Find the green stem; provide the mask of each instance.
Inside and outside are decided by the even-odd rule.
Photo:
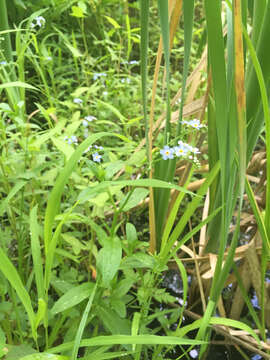
[[[4,57],[6,61],[10,62],[13,60],[11,42],[10,37],[10,33],[5,33],[7,34],[2,34],[1,37],[3,37],[3,41],[1,42],[1,46],[3,50]],[[6,4],[6,0],[0,0],[0,31],[2,31],[9,30],[8,17]]]

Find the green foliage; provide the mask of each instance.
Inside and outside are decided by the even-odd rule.
[[[258,206],[256,195],[248,180],[244,189],[246,167],[261,133],[265,136],[266,156],[269,161],[269,53],[265,48],[269,32],[270,0],[254,4],[252,11],[242,1],[243,24],[237,23],[237,1],[226,1],[226,12],[218,1],[183,1],[183,22],[178,26],[180,12],[162,0],[154,4],[147,1],[136,2],[109,0],[97,1],[49,0],[33,1],[9,0],[6,12],[4,0],[1,5],[0,31],[5,43],[0,55],[0,286],[0,358],[25,360],[104,359],[124,357],[130,359],[167,357],[173,345],[185,355],[195,345],[201,346],[202,354],[209,339],[208,330],[217,325],[239,328],[259,341],[257,333],[244,322],[213,316],[229,272],[233,268],[249,312],[260,331],[260,337],[265,341],[265,303],[261,303],[261,317],[253,308],[234,262],[234,252],[238,245],[241,214],[246,203],[244,197],[245,190],[262,238],[261,298],[265,297],[264,281],[269,257],[269,180],[266,186],[265,211]],[[207,251],[217,251],[217,262],[207,304],[202,319],[184,325],[184,311],[190,298],[189,291],[189,268],[179,257],[180,250],[191,244],[194,258],[199,234],[207,226]],[[181,280],[181,299],[163,285],[163,279],[171,263],[175,264]],[[191,82],[189,75],[198,63],[205,44],[209,48],[208,70],[200,70],[200,83]],[[203,98],[203,104],[198,111],[201,122],[194,124],[186,114],[185,102],[193,91],[194,104]],[[236,34],[246,40],[242,58],[246,65],[246,78],[240,79],[241,68],[235,68],[241,55],[234,42]],[[231,241],[228,231],[236,209],[237,215],[235,231]],[[210,200],[209,213],[201,216],[208,192]],[[162,55],[161,47],[157,51],[159,35],[164,53],[164,62],[156,60]],[[191,182],[201,182],[197,191],[188,190]],[[157,239],[157,247],[152,247],[149,254],[149,237]],[[173,97],[177,92],[180,99],[175,113]],[[186,158],[176,153],[185,143]],[[165,159],[164,145],[175,158]],[[163,123],[157,131],[150,117]],[[252,28],[251,39],[246,28],[247,22]],[[247,98],[247,104],[239,103],[241,95]],[[150,86],[153,82],[153,97],[150,104]],[[224,38],[223,18],[228,32]],[[159,69],[164,70],[164,76],[158,76]],[[266,181],[270,169],[267,160]],[[203,174],[208,163],[210,170]],[[141,10],[141,23],[137,20]],[[230,249],[225,258],[226,247]],[[199,250],[196,255],[205,255]]]

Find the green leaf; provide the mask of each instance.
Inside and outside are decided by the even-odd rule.
[[[121,26],[112,18],[108,16],[105,16],[105,17],[111,24],[111,26],[112,24],[114,28],[117,29],[121,28]]]
[[[96,192],[111,186],[115,186],[115,185],[123,187],[127,186],[142,187],[151,187],[160,188],[175,189],[179,191],[182,191],[191,195],[193,195],[198,196],[193,193],[175,184],[172,184],[165,181],[154,179],[140,179],[136,180],[126,180],[108,181],[104,181],[98,184],[88,188],[84,190],[79,194],[78,199],[79,201],[83,202],[88,200],[88,198],[91,198],[93,194],[97,193]],[[198,197],[201,199],[201,196]]]
[[[154,257],[144,253],[138,253],[131,256],[124,258],[121,264],[121,268],[131,267],[134,268],[147,268],[154,269],[152,268],[156,265],[156,261]]]
[[[137,239],[137,234],[136,229],[134,225],[130,223],[127,223],[126,226],[126,233],[127,241],[130,243],[134,243],[136,242],[138,238]]]
[[[4,251],[0,248],[0,269],[13,288],[14,288],[26,311],[32,328],[32,331],[34,331],[35,314],[34,313],[32,306],[30,297],[24,286],[20,277],[16,269],[7,256]]]
[[[111,179],[114,175],[124,167],[124,162],[120,160],[108,164],[105,171],[105,179],[107,180]]]
[[[30,215],[30,228],[31,244],[31,248],[34,268],[34,272],[35,276],[38,298],[45,298],[44,280],[42,262],[43,264],[39,239],[39,229],[37,219],[37,205],[31,210]]]
[[[134,336],[126,335],[112,335],[110,336],[101,336],[95,337],[88,339],[83,339],[80,346],[88,347],[109,345],[113,345],[120,344],[118,345],[138,344],[155,345],[159,344],[164,345],[197,345],[206,344],[206,342],[197,340],[191,340],[186,338],[182,338],[171,336],[142,335],[132,335]],[[74,342],[69,342],[48,350],[51,353],[67,351],[73,347]]]
[[[129,195],[128,193],[120,202],[119,206],[121,209],[122,204],[124,204],[127,198],[129,199],[123,208],[122,211],[128,211],[138,205],[141,201],[145,199],[149,193],[149,190],[144,188],[136,188],[133,192],[129,198],[128,197]]]
[[[94,287],[92,292],[85,309],[77,331],[74,343],[73,352],[72,350],[71,360],[76,360],[77,358],[78,352],[80,345],[81,340],[83,333],[88,317],[93,302],[97,287],[97,282]]]
[[[84,18],[85,16],[82,8],[77,6],[72,6],[72,13],[69,15],[79,18]]]
[[[92,144],[99,139],[105,136],[117,136],[117,134],[101,132],[93,135],[87,138],[84,142],[79,145],[72,155],[63,169],[61,169],[60,173],[56,181],[53,189],[51,193],[47,204],[45,216],[44,231],[44,235],[45,251],[46,255],[52,238],[52,229],[54,220],[59,208],[62,194],[65,186],[68,181],[69,177],[78,163],[80,158],[85,150]]]
[[[109,287],[110,282],[116,274],[119,268],[122,256],[122,249],[120,239],[115,237],[107,241],[105,245],[99,252],[97,258],[97,268],[102,278],[102,285],[105,287]]]
[[[25,88],[34,90],[39,91],[36,87],[33,86],[23,82],[17,81],[16,82],[12,82],[6,83],[0,85],[0,89],[4,89],[14,87]]]
[[[36,315],[35,322],[34,327],[35,325],[35,329],[37,329],[40,323],[44,318],[46,313],[47,305],[47,304],[42,298],[38,299],[38,311]]]
[[[6,343],[6,339],[5,334],[0,326],[0,344],[2,345]]]
[[[65,356],[51,354],[49,353],[36,353],[34,354],[28,355],[24,357],[20,358],[20,360],[68,360],[69,358]]]
[[[74,151],[73,147],[65,142],[54,137],[51,138],[51,139],[57,149],[63,153],[66,157],[67,161],[69,159],[74,152]]]
[[[20,180],[22,181],[18,181],[11,190],[6,198],[3,198],[5,199],[1,201],[0,210],[0,215],[1,217],[6,210],[7,210],[9,201],[14,197],[17,193],[26,183],[26,181]]]
[[[56,301],[51,311],[52,314],[56,314],[64,311],[75,306],[90,296],[92,292],[94,287],[94,283],[85,283],[78,286],[72,288],[64,294],[61,298]]]

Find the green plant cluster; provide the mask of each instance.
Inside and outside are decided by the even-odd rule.
[[[243,84],[237,66],[237,51],[232,42],[236,35],[238,0],[224,2],[224,9],[210,1],[181,1],[183,16],[172,40],[169,34],[174,30],[171,20],[177,10],[170,9],[167,1],[160,0],[156,6],[148,1],[106,0],[44,0],[40,1],[0,0],[0,231],[0,358],[25,360],[126,359],[168,359],[177,348],[178,357],[195,358],[204,355],[213,327],[223,325],[243,330],[258,342],[266,341],[267,307],[262,300],[258,307],[261,311],[260,319],[242,285],[242,292],[251,316],[247,323],[214,315],[229,272],[233,268],[240,285],[241,280],[234,262],[234,253],[238,244],[242,207],[246,191],[262,240],[260,300],[264,298],[264,286],[269,257],[269,200],[265,201],[265,217],[257,204],[253,190],[245,176],[246,168],[260,134],[264,134],[269,157],[269,64],[261,52],[270,21],[270,1],[262,1],[263,5],[242,4],[241,33],[245,39],[244,59],[248,72]],[[209,240],[205,252],[217,252],[217,263],[207,303],[201,318],[189,323],[184,321],[189,295],[189,269],[178,256],[183,246],[194,242],[206,226]],[[209,94],[200,119],[185,116],[184,106],[189,86],[189,75],[196,67],[207,43],[209,48],[208,65],[196,94],[197,98]],[[181,298],[166,288],[163,281],[172,262],[181,278]],[[229,247],[229,228],[235,208],[238,212],[235,234],[230,244],[230,251],[224,263],[225,250]],[[156,78],[158,85],[150,106],[155,86],[159,40],[165,54],[160,66],[164,73]],[[154,117],[163,117],[164,123],[154,135],[149,116],[154,108]],[[210,200],[209,213],[201,217],[203,206],[209,195]],[[189,190],[190,183],[203,180],[196,192]],[[251,40],[246,30],[247,18],[254,29]],[[224,39],[221,15],[226,18],[227,33]],[[170,101],[182,86],[182,92],[176,103]],[[204,177],[198,171],[206,164],[209,169]],[[177,111],[177,120],[172,122],[172,109]],[[178,168],[186,171],[179,182]],[[245,95],[238,88],[239,83],[246,87]],[[253,327],[254,322],[260,333],[260,340]],[[240,102],[241,96],[247,98],[247,105]]]

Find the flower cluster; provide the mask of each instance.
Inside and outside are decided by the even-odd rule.
[[[104,148],[101,146],[95,145],[91,145],[83,152],[86,153],[87,153],[95,149],[94,151],[95,151],[92,155],[92,158],[94,162],[96,162],[100,163],[102,159],[102,155],[100,155],[97,151],[103,151]],[[74,135],[70,136],[71,137],[66,136],[64,137],[64,141],[65,141],[70,145],[75,144],[73,145],[78,145],[78,138]]]
[[[97,120],[98,119],[94,116],[90,115],[86,116],[85,116],[83,121],[82,122],[82,123],[84,127],[88,127],[89,123],[93,121],[93,120]]]
[[[78,138],[74,135],[73,135],[70,137],[65,136],[64,139],[69,145],[73,144],[78,145]]]
[[[194,120],[183,120],[182,123],[183,124],[190,126],[196,129],[199,129],[205,126],[199,122],[201,121],[197,119],[192,119]]]
[[[44,17],[40,16],[37,16],[34,20],[30,25],[31,28],[35,28],[37,25],[40,29],[44,24],[45,26],[46,21]]]
[[[171,159],[172,159],[176,156],[177,157],[187,157],[187,155],[190,159],[194,159],[196,162],[196,154],[200,153],[199,149],[181,141],[178,141],[178,146],[172,147],[167,146],[169,145],[164,146],[164,148],[160,150],[160,154],[161,154],[164,160]]]

